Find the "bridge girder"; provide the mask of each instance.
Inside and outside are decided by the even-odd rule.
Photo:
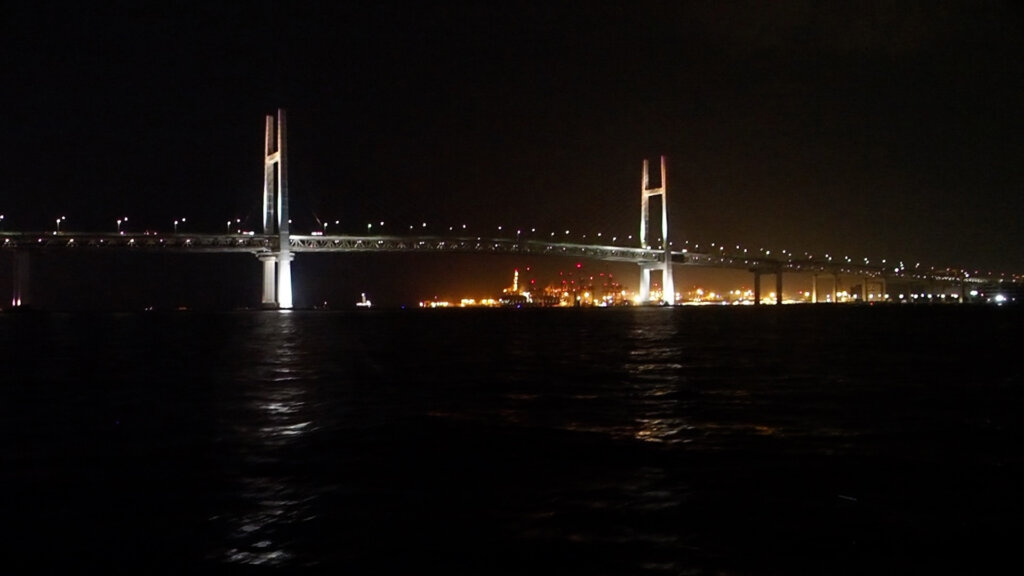
[[[662,249],[650,249],[482,237],[302,235],[291,235],[288,240],[291,252],[399,252],[418,253],[429,252],[519,254],[576,258],[641,264],[662,262],[664,257]],[[0,232],[0,249],[16,251],[53,250],[115,250],[196,253],[245,253],[257,255],[280,252],[279,235],[272,234],[178,234],[47,232]],[[969,275],[955,269],[925,272],[893,272],[883,267],[800,259],[780,260],[682,251],[672,253],[672,264],[684,266],[740,270],[770,274],[780,270],[785,273],[857,275],[872,278],[907,279],[984,284],[1013,281],[1006,278]]]

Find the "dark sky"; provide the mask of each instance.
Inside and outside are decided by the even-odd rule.
[[[175,3],[162,9],[139,9],[134,2],[96,3],[104,7],[11,3],[1,18],[5,175],[0,202],[6,230],[51,229],[56,216],[67,215],[67,230],[113,230],[117,218],[128,216],[132,228],[170,229],[174,219],[186,218],[192,230],[219,232],[231,218],[259,220],[264,116],[279,106],[288,110],[293,229],[301,233],[331,221],[328,231],[360,233],[371,220],[396,230],[425,221],[436,233],[464,223],[475,234],[497,234],[497,226],[572,233],[573,238],[637,234],[642,160],[667,156],[672,244],[715,243],[1015,273],[1024,272],[1024,209],[1024,10],[1017,2],[829,2],[773,2],[328,2]],[[384,288],[389,269],[414,270],[427,292],[436,276],[454,281],[470,271],[456,261],[343,261],[340,257],[296,262],[297,285],[305,282],[309,299]],[[483,265],[501,275],[527,261]],[[322,285],[340,274],[343,294]]]

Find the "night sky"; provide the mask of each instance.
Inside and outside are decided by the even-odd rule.
[[[1011,273],[1024,272],[1024,209],[1024,8],[1014,2],[581,2],[421,3],[379,2],[207,2],[144,10],[129,2],[71,8],[18,2],[1,17],[5,173],[0,202],[6,230],[49,230],[62,214],[68,230],[114,230],[116,219],[128,216],[131,230],[170,230],[174,219],[187,218],[189,231],[222,232],[228,219],[242,218],[254,230],[261,216],[263,117],[280,106],[288,111],[293,234],[319,229],[356,234],[382,219],[387,233],[428,222],[428,233],[466,224],[472,235],[499,235],[497,228],[566,232],[576,241],[638,234],[641,161],[666,155],[672,244],[724,244]],[[496,290],[510,283],[513,266],[554,266],[520,259],[299,256],[295,263],[297,305],[330,299],[350,305],[364,290],[399,303],[447,290]],[[34,264],[34,291],[46,295],[50,269],[73,269],[75,292],[107,291],[89,277],[110,274],[129,284],[142,275],[153,293],[169,282],[198,282],[224,299],[258,303],[258,264],[239,254],[192,264],[170,258],[145,262],[106,257],[100,268],[66,262]]]

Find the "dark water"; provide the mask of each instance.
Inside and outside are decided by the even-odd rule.
[[[751,308],[382,311],[194,314],[0,314],[3,533],[0,572],[148,573],[249,572],[271,567],[349,574],[779,574],[982,573],[1006,560],[1017,565],[1024,473],[1024,369],[1019,345],[1020,307],[784,307]]]

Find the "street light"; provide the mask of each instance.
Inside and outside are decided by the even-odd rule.
[[[118,234],[121,234],[121,225],[122,223],[127,221],[127,217],[126,217],[116,220],[117,224],[117,230]]]
[[[186,218],[182,218],[179,220],[174,220],[173,225],[174,223],[174,232],[177,233],[178,231],[178,227],[179,223],[184,223],[186,220]]]
[[[60,234],[60,225],[62,221],[66,220],[66,216],[62,216],[56,219],[56,234]]]

